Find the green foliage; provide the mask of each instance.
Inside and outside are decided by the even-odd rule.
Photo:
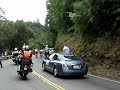
[[[69,12],[73,10],[72,5],[73,0],[50,0],[47,2],[47,6],[48,12],[47,19],[46,23],[47,22],[50,28],[50,30],[53,30],[51,31],[56,33],[60,32],[66,32],[68,28],[72,25],[72,22],[68,16],[69,16],[68,13]]]
[[[75,28],[78,33],[79,31],[81,35],[86,35],[87,29],[88,31],[89,23],[90,23],[92,19],[90,9],[90,4],[89,0],[80,0],[78,1],[74,3],[73,2],[74,10],[74,17],[72,17],[73,22],[74,22],[76,27]]]
[[[47,31],[44,25],[43,27],[40,23],[34,22],[35,23],[30,22],[18,21],[14,22],[6,20],[0,20],[0,42],[1,40],[0,47],[0,52],[4,52],[6,50],[12,50],[16,47],[19,47],[17,48],[21,49],[24,43],[31,46],[33,48],[43,48],[43,45],[44,47],[47,41],[48,43],[45,30]]]
[[[106,34],[108,31],[110,37],[111,36],[113,35],[117,32],[119,32],[120,18],[120,1],[118,0],[48,0],[47,6],[48,12],[48,14],[46,20],[47,25],[52,33],[54,34],[57,33],[57,35],[62,32],[67,33],[72,29],[70,28],[73,27],[72,30],[76,32],[78,34],[84,37],[84,36],[88,37],[87,36],[97,37],[103,35],[109,35],[107,34]]]
[[[119,28],[120,22],[120,1],[118,0],[91,0],[91,14],[92,12],[94,23],[93,21],[95,28],[94,26],[93,31],[94,33],[99,32],[103,33],[108,32],[112,32],[112,33],[116,32]]]

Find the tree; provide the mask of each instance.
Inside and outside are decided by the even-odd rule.
[[[119,31],[120,19],[120,1],[118,0],[90,0],[91,2],[91,12],[93,16],[94,26],[95,26],[93,30],[95,30],[92,32],[99,32],[104,33],[102,32],[106,33],[104,32],[109,32],[113,33],[117,31],[118,29]]]
[[[0,20],[6,20],[5,16],[5,12],[1,6],[0,8]]]

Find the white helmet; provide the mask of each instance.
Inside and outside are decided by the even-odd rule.
[[[15,48],[14,47],[14,51],[17,51],[19,49]]]
[[[48,45],[45,46],[48,47]]]

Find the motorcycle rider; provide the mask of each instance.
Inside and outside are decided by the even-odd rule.
[[[20,57],[21,59],[19,62],[20,68],[19,66],[18,73],[21,69],[22,63],[25,62],[29,62],[30,65],[33,64],[32,61],[32,51],[31,51],[29,46],[27,46],[26,45],[25,50],[23,50]]]
[[[19,53],[18,48],[14,48],[13,54],[14,56],[18,56]]]
[[[18,57],[19,53],[18,48],[14,48],[14,50],[12,54],[13,56],[13,58]]]
[[[22,59],[24,59],[30,61],[32,64],[32,51],[31,51],[29,46],[26,46],[24,51],[22,53]]]

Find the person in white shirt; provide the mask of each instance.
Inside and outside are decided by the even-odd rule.
[[[47,44],[45,47],[45,58],[47,59],[49,55],[49,48]]]
[[[18,48],[15,48],[12,54],[14,55],[12,56],[18,56],[19,54]]]
[[[35,52],[36,59],[38,56],[38,49],[37,48],[34,50]]]
[[[70,52],[70,50],[68,46],[66,44],[63,48],[63,53],[64,55],[68,55]]]

